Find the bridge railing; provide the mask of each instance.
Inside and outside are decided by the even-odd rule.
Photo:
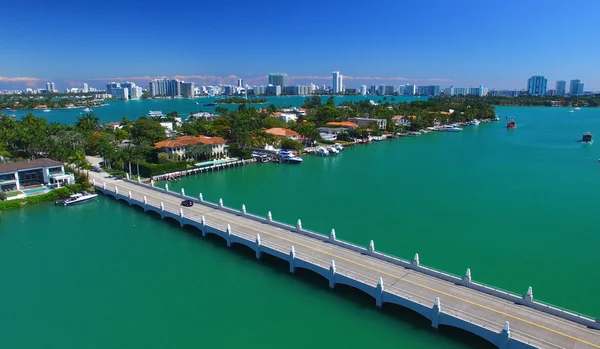
[[[536,300],[532,301],[526,301],[524,296],[479,282],[472,281],[466,282],[459,276],[422,265],[413,263],[407,260],[377,251],[372,251],[359,245],[338,239],[332,239],[325,235],[302,228],[300,229],[294,226],[256,215],[242,212],[238,210],[193,197],[187,195],[183,196],[179,193],[152,186],[127,179],[122,180],[162,193],[167,194],[181,199],[191,200],[209,207],[236,215],[243,216],[256,221],[268,224],[289,231],[301,234],[321,241],[326,242],[397,265],[407,268],[450,282],[460,285],[516,303],[527,306],[532,308],[595,328],[600,330],[600,319],[596,318]],[[97,186],[102,186],[97,183]]]

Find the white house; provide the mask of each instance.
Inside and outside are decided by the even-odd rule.
[[[155,143],[154,146],[159,152],[164,152],[168,154],[172,157],[177,157],[181,159],[186,159],[187,157],[186,151],[188,146],[194,145],[200,143],[211,146],[211,154],[213,158],[228,157],[228,149],[225,139],[218,137],[210,137],[199,135],[201,136],[182,136],[172,140],[167,140]]]
[[[18,162],[0,164],[0,191],[4,191],[19,190],[26,187],[55,184],[71,184],[75,183],[74,175],[65,173],[64,164],[60,162],[45,158],[40,158],[34,160]]]
[[[288,113],[282,113],[278,115],[280,119],[285,122],[296,121],[298,118],[296,114]]]

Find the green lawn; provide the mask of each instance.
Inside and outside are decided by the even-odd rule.
[[[24,193],[20,191],[10,191],[12,192],[7,192],[6,195],[8,197],[15,197]]]

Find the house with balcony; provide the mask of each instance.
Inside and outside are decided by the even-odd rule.
[[[63,163],[53,160],[45,158],[33,159],[35,160],[8,163],[0,164],[0,191],[6,191],[19,190],[42,185],[65,185],[75,183],[74,175],[65,172]]]
[[[299,133],[295,131],[289,129],[283,128],[271,128],[267,130],[265,130],[265,133],[270,134],[276,137],[277,138],[287,138],[298,141],[300,137]]]

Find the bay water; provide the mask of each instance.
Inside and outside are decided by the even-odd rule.
[[[348,148],[335,157],[306,157],[302,165],[258,164],[189,177],[168,186],[214,202],[221,198],[228,207],[240,208],[243,203],[250,212],[265,216],[270,209],[275,219],[294,224],[299,217],[306,228],[327,234],[334,227],[339,238],[365,245],[373,238],[376,249],[411,260],[417,251],[423,264],[462,276],[469,266],[475,280],[522,294],[532,285],[535,298],[600,318],[599,281],[600,214],[598,177],[600,149],[577,142],[585,131],[600,134],[600,109],[583,109],[570,113],[564,108],[497,107],[502,122],[467,127],[460,133],[437,133]],[[0,223],[0,324],[3,348],[233,347],[246,346],[303,348],[332,346],[348,348],[388,345],[410,348],[468,348],[491,347],[484,341],[455,329],[432,330],[427,320],[402,308],[385,306],[378,310],[370,297],[339,285],[331,291],[324,279],[300,270],[290,275],[287,265],[267,256],[258,262],[251,250],[238,246],[229,250],[218,237],[202,238],[192,229],[183,229],[101,195],[96,202],[66,208],[43,204],[5,212]],[[515,117],[517,130],[505,129],[505,118]]]

